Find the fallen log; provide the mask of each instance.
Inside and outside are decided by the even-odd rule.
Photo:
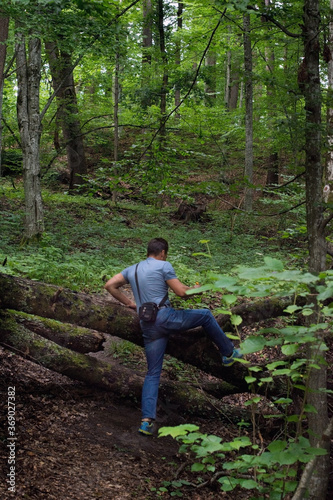
[[[0,345],[49,369],[94,387],[113,392],[117,396],[137,404],[141,397],[143,378],[132,370],[115,362],[108,362],[101,361],[91,356],[80,353],[76,353],[49,340],[43,338],[27,329],[23,324],[17,323],[11,315],[1,312],[0,317]],[[236,421],[246,418],[250,419],[250,413],[246,410],[239,408],[234,408],[221,403],[218,399],[211,397],[187,383],[165,381],[161,380],[160,389],[160,398],[167,400],[167,405],[180,412],[193,415],[227,417]],[[238,389],[225,382],[224,387],[224,395],[230,395]],[[219,388],[222,392],[222,384]]]
[[[11,316],[17,323],[20,323],[29,330],[60,345],[81,353],[97,352],[103,350],[103,343],[107,340],[104,334],[98,331],[74,325],[70,323],[65,323],[52,319],[29,314],[21,311],[7,310],[7,314]]]
[[[116,336],[142,346],[143,342],[137,315],[134,311],[119,304],[109,295],[86,294],[81,292],[74,292],[65,288],[0,273],[0,307],[20,311],[74,324]],[[171,335],[166,352],[176,358],[200,368],[237,386],[241,390],[247,391],[247,385],[244,379],[244,368],[237,364],[227,369],[222,366],[218,350],[206,335],[203,329],[199,328],[181,334]],[[243,324],[277,315],[282,315],[285,308],[291,301],[285,297],[279,300],[264,300],[256,304],[246,304],[235,307],[231,312],[242,316]],[[230,318],[227,314],[217,317],[218,322],[225,331],[229,330],[228,326]]]

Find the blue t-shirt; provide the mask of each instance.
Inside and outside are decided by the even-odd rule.
[[[167,261],[158,260],[152,257],[148,257],[147,259],[139,263],[137,269],[137,276],[140,292],[140,300],[136,285],[135,274],[136,264],[132,265],[121,272],[127,283],[131,285],[138,311],[141,304],[147,302],[154,302],[158,305],[168,292],[168,286],[166,282],[168,280],[177,278],[176,274],[171,264]],[[167,300],[165,305],[170,305],[169,299]]]

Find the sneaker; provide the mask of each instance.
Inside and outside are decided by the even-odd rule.
[[[151,422],[146,421],[142,421],[140,427],[138,431],[139,433],[148,436],[152,436],[153,434],[154,428],[154,424]]]
[[[232,352],[231,356],[227,357],[228,356],[222,356],[222,364],[227,367],[232,365],[235,361],[235,359],[239,359],[243,358],[243,355],[239,349],[234,348],[233,352]]]

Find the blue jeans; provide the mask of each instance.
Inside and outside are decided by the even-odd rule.
[[[141,328],[143,333],[144,345],[148,368],[142,391],[142,418],[148,418],[155,419],[159,384],[162,368],[164,355],[169,337],[171,333],[181,332],[201,326],[216,345],[222,355],[230,355],[234,347],[233,343],[228,338],[218,324],[210,310],[206,309],[190,310],[176,310],[170,307],[159,309],[155,323],[149,323],[141,322]]]

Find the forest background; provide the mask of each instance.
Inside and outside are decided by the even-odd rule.
[[[330,1],[306,0],[283,2],[265,0],[252,4],[246,0],[174,2],[163,0],[121,1],[13,0],[0,3],[0,63],[1,236],[0,258],[4,274],[29,278],[87,293],[99,292],[106,278],[143,257],[147,240],[159,234],[171,242],[170,257],[181,280],[190,283],[199,282],[214,295],[218,289],[230,293],[222,311],[241,297],[296,293],[306,297],[306,304],[287,311],[291,314],[299,311],[313,335],[306,340],[284,340],[282,344],[306,344],[306,383],[303,388],[307,419],[301,411],[295,439],[298,443],[302,425],[318,431],[310,436],[308,450],[330,448],[323,436],[331,436],[326,367],[322,354],[329,330],[331,310],[327,303],[332,295],[330,242],[332,162],[332,5]],[[285,498],[297,489],[294,498],[308,488],[315,498],[325,498],[329,477],[329,454],[314,458],[309,451],[311,469],[298,470],[298,481],[276,479],[274,498]],[[245,292],[237,282],[218,284],[217,277],[227,272],[250,283]],[[282,271],[295,272],[291,287]],[[243,488],[264,488],[259,480]],[[258,271],[243,271],[248,265],[258,266]],[[231,488],[243,486],[236,479]],[[231,483],[221,485],[228,492]],[[316,278],[308,280],[307,270]],[[239,317],[233,318],[236,331]]]

